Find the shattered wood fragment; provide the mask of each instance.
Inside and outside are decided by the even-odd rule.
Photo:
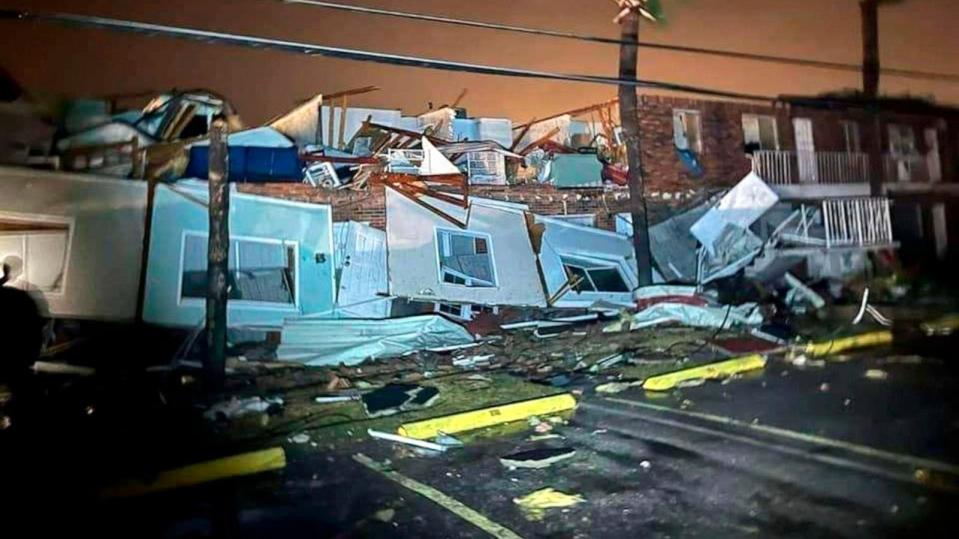
[[[542,469],[549,467],[554,464],[573,457],[577,451],[571,448],[566,447],[562,448],[547,448],[528,450],[500,457],[501,465],[511,468]]]

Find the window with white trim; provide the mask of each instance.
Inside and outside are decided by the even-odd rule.
[[[857,153],[861,151],[861,145],[859,125],[857,122],[850,120],[843,120],[841,123],[845,146],[846,153]]]
[[[42,218],[37,219],[0,216],[0,277],[5,279],[5,285],[23,289],[57,294],[63,292],[65,278],[67,267],[70,236],[70,222],[64,219]]]
[[[675,109],[673,113],[674,143],[677,148],[681,150],[688,150],[697,153],[702,153],[701,116],[701,112],[694,110],[685,110]]]
[[[230,240],[228,266],[228,298],[232,300],[274,304],[292,305],[296,303],[297,261],[297,244],[273,239],[239,238]],[[207,234],[187,233],[184,237],[180,299],[205,299],[207,295]]]
[[[437,238],[440,272],[442,283],[461,285],[469,287],[496,287],[496,282],[489,235],[463,231],[457,231],[437,229]]]
[[[777,123],[775,116],[748,114],[743,114],[742,119],[745,147],[747,153],[757,150],[779,150],[779,145]]]
[[[625,293],[631,291],[617,264],[586,258],[562,256],[561,259],[568,278],[573,284],[572,289],[579,292]]]

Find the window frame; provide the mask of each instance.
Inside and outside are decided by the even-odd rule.
[[[674,144],[677,137],[676,128],[678,119],[682,123],[684,131],[682,135],[686,142],[686,149],[698,155],[702,154],[704,145],[702,123],[702,111],[695,109],[674,108],[673,111],[673,136]],[[697,136],[695,145],[690,143],[688,132],[689,132],[685,119],[689,116],[694,116]]]
[[[746,124],[747,119],[755,120],[757,129],[756,133],[758,137],[758,150],[763,151],[779,151],[781,147],[781,143],[778,128],[778,119],[775,115],[751,113],[743,113],[741,120],[742,128],[744,139],[744,147],[748,146],[750,143],[746,138],[747,131]],[[772,129],[774,141],[774,148],[763,148],[762,125],[762,119],[770,120],[772,124]]]
[[[841,120],[840,124],[843,134],[845,149],[846,153],[862,153],[861,132],[858,121],[846,119],[848,120]],[[854,142],[854,144],[849,143]]]
[[[579,255],[571,253],[559,254],[560,261],[566,274],[568,279],[571,277],[567,267],[573,267],[582,270],[588,279],[593,290],[577,290],[571,287],[571,291],[576,294],[632,294],[631,284],[620,261],[610,260],[599,258],[592,256]],[[617,291],[601,290],[597,289],[595,282],[590,274],[590,270],[615,270],[626,290],[622,291]],[[600,267],[587,268],[582,265],[587,264]]]
[[[5,219],[16,222],[57,225],[66,227],[66,237],[60,287],[53,289],[37,287],[30,282],[29,275],[28,249],[26,234],[13,232],[8,235],[23,235],[22,243],[23,259],[23,274],[26,278],[26,282],[32,286],[28,289],[42,293],[45,297],[60,298],[66,295],[76,221],[75,217],[43,214],[35,214],[16,212],[0,211],[0,219]],[[0,230],[0,234],[6,234]]]
[[[434,231],[436,265],[437,271],[437,278],[440,285],[461,287],[480,290],[485,289],[498,289],[498,274],[496,269],[494,248],[491,235],[487,233],[477,231],[436,227]],[[491,285],[471,286],[467,283],[462,284],[446,282],[444,278],[444,270],[442,262],[442,250],[448,246],[447,252],[451,252],[451,243],[443,240],[453,234],[469,236],[475,239],[484,239],[486,246],[487,253],[475,253],[479,254],[486,254],[489,258],[492,277]],[[457,277],[467,281],[475,279],[458,271],[447,268],[447,271]],[[444,232],[448,236],[443,236]]]
[[[230,243],[243,241],[279,245],[287,254],[292,246],[294,264],[293,281],[293,303],[235,299],[228,299],[228,309],[234,306],[269,310],[298,311],[300,307],[300,277],[301,273],[300,255],[300,245],[298,241],[242,235],[235,235],[231,234],[229,238]],[[208,241],[208,232],[192,230],[184,230],[181,235],[180,243],[179,264],[177,278],[177,306],[188,306],[205,305],[206,298],[184,297],[183,290],[186,246],[187,236],[199,237]],[[234,271],[240,271],[238,250],[230,248],[230,257],[234,257]]]
[[[549,218],[564,222],[564,223],[579,226],[593,228],[597,228],[596,223],[596,213],[581,213],[579,214],[550,215]],[[578,221],[586,218],[588,218],[590,222],[589,224],[584,224]]]

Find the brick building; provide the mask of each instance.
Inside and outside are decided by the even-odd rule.
[[[959,111],[911,99],[883,99],[877,116],[870,104],[848,97],[819,98],[784,97],[772,102],[715,101],[644,94],[639,102],[646,190],[653,223],[711,192],[732,186],[753,169],[786,200],[819,200],[838,197],[869,196],[870,169],[868,151],[877,127],[881,138],[883,193],[895,200],[896,234],[908,252],[933,252],[943,258],[949,253],[948,237],[959,237],[959,214],[955,203],[959,142]],[[549,185],[531,183],[505,186],[473,185],[470,191],[476,196],[526,203],[536,214],[561,215],[605,229],[616,230],[616,214],[629,212],[629,197],[626,188],[614,186],[562,189]],[[366,191],[324,191],[301,184],[241,184],[243,191],[289,199],[332,204],[335,220],[357,220],[385,228],[384,188],[378,186]],[[694,155],[698,167],[691,167],[678,150]]]

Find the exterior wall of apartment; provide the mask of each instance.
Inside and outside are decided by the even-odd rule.
[[[812,120],[814,142],[817,152],[845,152],[846,144],[841,121],[850,119],[859,125],[861,148],[865,150],[872,118],[863,111],[844,109],[826,109],[783,104],[762,104],[726,101],[709,101],[677,97],[643,95],[641,101],[642,147],[647,194],[653,223],[667,217],[675,207],[686,205],[706,192],[736,185],[751,169],[751,162],[744,150],[745,143],[742,122],[743,114],[775,116],[779,150],[796,151],[792,118],[808,118]],[[527,204],[532,212],[544,215],[595,214],[597,228],[615,231],[615,214],[629,211],[628,189],[622,187],[558,189],[550,185],[523,184],[504,186],[481,185],[471,186],[471,195]],[[333,221],[353,220],[370,223],[374,228],[385,229],[386,219],[384,190],[381,186],[360,192],[350,190],[328,191],[297,183],[275,183],[271,184],[239,184],[239,191],[293,200],[333,205]],[[888,124],[912,126],[920,154],[927,151],[923,130],[931,126],[939,129],[939,142],[944,182],[955,177],[959,123],[951,123],[934,115],[884,112],[880,120],[883,152],[888,152]],[[673,112],[678,109],[698,111],[701,115],[702,150],[698,155],[704,174],[700,177],[692,176],[675,151],[673,131]]]

